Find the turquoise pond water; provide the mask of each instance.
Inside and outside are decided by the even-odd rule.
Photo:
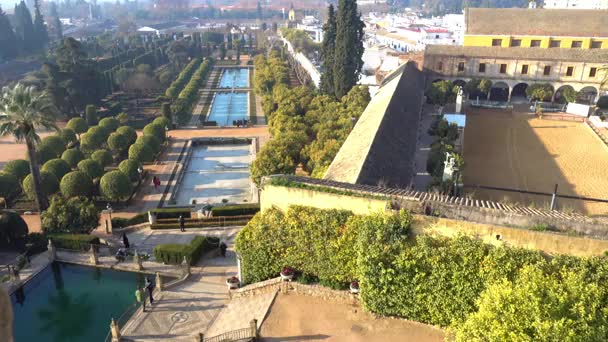
[[[220,81],[219,88],[245,88],[249,87],[249,70],[245,68],[241,69],[233,68],[225,68]]]
[[[216,121],[218,126],[232,126],[235,120],[249,119],[248,98],[248,92],[240,92],[238,93],[216,93],[207,121]]]
[[[117,319],[130,307],[135,303],[134,291],[144,283],[144,274],[124,272],[96,268],[54,263],[26,283],[26,285],[11,295],[14,314],[14,328],[15,342],[57,342],[61,341],[78,342],[103,342],[109,331],[109,324],[112,317]],[[153,281],[153,276],[149,277]]]

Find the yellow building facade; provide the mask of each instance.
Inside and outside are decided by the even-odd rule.
[[[521,36],[499,35],[464,35],[464,46],[491,47],[491,46],[510,47],[535,48],[569,48],[592,49],[608,49],[608,38],[572,37],[558,37],[536,36]]]

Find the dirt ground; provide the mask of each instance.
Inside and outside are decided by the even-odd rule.
[[[527,113],[509,112],[489,110],[467,110],[467,125],[465,131],[464,156],[465,162],[464,185],[482,185],[551,193],[555,184],[558,184],[558,193],[562,194],[598,198],[608,198],[608,148],[595,135],[591,130],[582,123],[565,121],[541,120]],[[476,198],[509,202],[518,202],[542,208],[549,207],[550,197],[466,188],[467,192],[474,193]],[[573,210],[590,215],[608,215],[608,203],[602,203],[574,200],[558,199],[558,208],[568,211]]]
[[[287,295],[279,294],[275,300],[261,327],[260,333],[263,341],[336,341],[363,342],[414,341],[419,342],[436,341],[444,341],[444,332],[437,328],[419,323],[402,320],[386,318],[377,319],[357,306],[331,303],[319,298],[291,294]]]

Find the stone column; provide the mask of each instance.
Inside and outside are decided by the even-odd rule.
[[[134,255],[134,260],[137,266],[137,269],[141,271],[142,270],[144,269],[142,264],[143,260],[142,259],[136,249]]]
[[[121,338],[120,330],[115,320],[112,317],[111,321],[110,328],[112,338],[112,342],[118,342],[122,339]]]
[[[240,282],[243,283],[242,270],[242,259],[240,254],[236,254],[237,264],[237,275]]]
[[[255,338],[257,339],[258,337],[257,320],[258,319],[252,319],[250,322],[251,335]]]
[[[51,239],[49,239],[48,246],[47,244],[49,260],[52,262],[56,259],[56,250],[54,245]]]
[[[90,256],[90,261],[92,265],[98,265],[98,254],[96,245],[91,245]]]
[[[184,276],[189,276],[190,274],[190,265],[185,255],[182,262],[183,277]]]
[[[155,283],[156,281],[156,287],[157,287],[159,292],[162,292],[163,288],[162,278],[161,277],[159,272],[156,272]]]

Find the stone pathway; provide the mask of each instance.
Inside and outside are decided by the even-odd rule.
[[[19,271],[19,281],[11,281],[0,284],[5,289],[10,293],[26,282],[31,278],[37,274],[47,266],[49,265],[50,261],[47,253],[44,252],[35,256],[30,259],[30,263],[23,269]]]

